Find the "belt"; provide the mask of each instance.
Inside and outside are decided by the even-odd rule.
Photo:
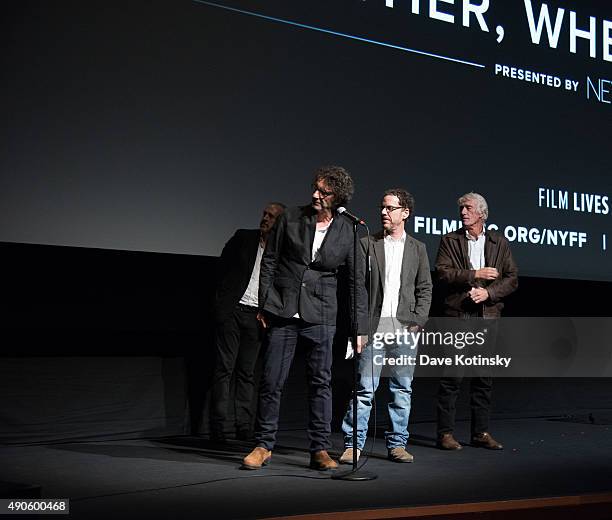
[[[238,303],[237,305],[236,303],[236,309],[246,312],[258,312],[258,307]]]

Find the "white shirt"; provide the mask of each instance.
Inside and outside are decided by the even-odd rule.
[[[264,250],[263,244],[260,241],[255,262],[251,275],[249,283],[245,292],[239,302],[241,304],[254,307],[258,307],[258,294],[260,270],[260,266]]]
[[[316,256],[316,255],[320,248],[328,230],[330,225],[333,221],[333,217],[329,222],[325,228],[315,229],[315,235],[313,241],[311,259],[313,262]]]
[[[320,248],[328,230],[333,220],[333,217],[329,222],[325,228],[315,229],[315,233],[313,241],[312,249],[311,254],[311,260],[314,261],[316,255]],[[292,318],[299,318],[299,311]]]
[[[485,267],[485,258],[484,254],[485,244],[485,234],[484,227],[481,233],[478,237],[472,237],[466,229],[466,235],[468,242],[468,250],[471,268],[475,270]]]
[[[384,241],[385,263],[385,272],[384,293],[381,313],[381,317],[396,317],[401,283],[401,273],[403,256],[406,237],[405,231],[400,239],[394,239],[389,235],[385,236]]]

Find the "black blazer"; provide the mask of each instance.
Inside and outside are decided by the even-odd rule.
[[[278,219],[270,234],[261,263],[259,293],[259,304],[261,309],[276,316],[289,318],[298,313],[303,320],[309,323],[335,325],[337,313],[337,273],[340,266],[346,263],[351,297],[348,303],[352,311],[353,291],[353,232],[352,225],[346,217],[336,214],[313,262],[311,258],[312,246],[316,229],[316,213],[311,206],[288,208]],[[367,334],[367,295],[365,290],[362,248],[358,247],[358,257],[356,278],[357,298],[358,332]]]
[[[239,228],[226,244],[223,249],[219,263],[217,288],[215,302],[216,320],[223,320],[229,316],[243,295],[248,285],[255,262],[259,245],[260,235],[259,229],[248,230]]]

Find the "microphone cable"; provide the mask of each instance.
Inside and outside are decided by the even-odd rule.
[[[374,378],[374,370],[373,353],[370,357],[370,379],[372,387],[372,405],[374,434],[370,440],[368,449],[364,449],[360,455],[358,464],[354,471],[359,471],[366,465],[373,451],[376,440],[377,426],[377,416],[376,389],[373,388]],[[371,235],[369,228],[365,222],[362,224],[366,230],[367,248],[366,263],[366,274],[368,278],[368,340],[364,348],[372,348],[372,314],[370,311],[370,300],[372,292],[371,261],[372,246]],[[354,345],[353,352],[354,362],[357,362],[357,345]],[[365,427],[365,433],[367,438],[369,420]],[[353,398],[358,400],[358,395],[354,395]],[[358,377],[362,377],[361,370]],[[359,405],[357,412],[359,415]],[[352,398],[350,404],[352,407]]]

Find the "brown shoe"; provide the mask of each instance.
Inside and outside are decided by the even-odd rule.
[[[462,445],[454,438],[452,432],[447,432],[449,433],[445,433],[438,437],[437,442],[437,447],[444,450],[452,450],[457,451],[462,449]]]
[[[503,450],[503,445],[497,441],[487,432],[483,432],[472,436],[472,445],[478,447],[482,447],[487,449],[496,450]]]
[[[241,468],[244,469],[255,470],[260,469],[268,464],[271,460],[272,452],[262,447],[257,447],[252,450],[252,452],[244,458]]]
[[[338,467],[338,463],[333,460],[325,450],[322,450],[311,453],[310,462],[310,468],[321,471],[326,471],[331,469],[335,469]]]
[[[353,448],[347,448],[339,459],[339,463],[342,464],[353,464]],[[360,449],[357,449],[357,461],[359,460],[361,451]]]
[[[403,463],[411,463],[414,459],[413,455],[406,451],[405,448],[400,447],[396,447],[388,450],[388,459],[394,462]]]

